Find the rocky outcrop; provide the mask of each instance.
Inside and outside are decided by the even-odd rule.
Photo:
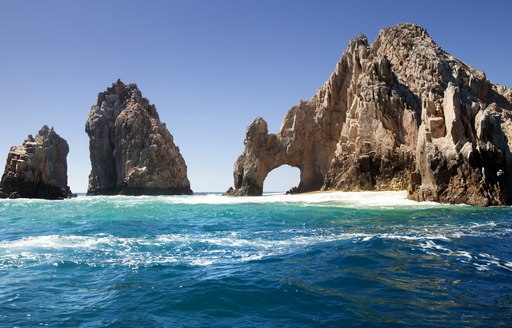
[[[45,125],[34,138],[31,134],[20,146],[13,146],[8,153],[6,167],[0,183],[0,198],[28,198],[61,199],[68,198],[73,196],[68,185],[67,172],[67,156],[69,149],[67,142],[56,133],[53,129]]]
[[[192,194],[187,176],[187,167],[178,147],[174,144],[173,137],[160,120],[156,109],[141,93],[135,84],[126,85],[119,80],[104,92],[99,93],[97,103],[91,108],[85,129],[90,139],[90,156],[92,169],[89,178],[88,195],[110,195],[115,194],[138,195],[155,195]]]
[[[423,28],[413,24],[401,24],[390,28],[382,29],[374,44],[369,44],[365,36],[360,36],[351,41],[330,78],[309,101],[302,101],[288,112],[277,134],[269,134],[264,119],[258,118],[249,126],[244,144],[246,148],[235,163],[234,176],[235,188],[228,191],[229,195],[261,195],[265,178],[270,171],[284,164],[300,168],[301,176],[298,192],[318,190],[380,190],[407,189],[411,199],[479,205],[512,204],[512,91],[487,80],[485,75],[450,55],[438,46]]]

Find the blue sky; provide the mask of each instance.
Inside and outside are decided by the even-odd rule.
[[[304,1],[298,0],[212,1],[42,0],[0,0],[0,164],[2,168],[10,146],[21,144],[28,134],[34,134],[46,123],[69,142],[68,169],[69,183],[74,192],[86,191],[90,167],[87,135],[83,132],[87,116],[99,93],[120,77],[126,83],[136,83],[145,97],[155,104],[186,160],[189,178],[194,191],[223,191],[233,184],[232,173],[234,161],[242,151],[246,128],[256,116],[262,116],[268,121],[271,132],[277,132],[285,113],[301,99],[309,99],[330,75],[350,39],[363,32],[372,43],[381,28],[412,21],[425,27],[438,44],[453,55],[487,74],[488,79],[512,87],[512,26],[510,1]],[[276,169],[265,182],[265,190],[286,190],[298,183],[298,170]]]

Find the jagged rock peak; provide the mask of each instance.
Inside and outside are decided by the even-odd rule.
[[[408,39],[417,38],[428,39],[432,40],[429,34],[426,29],[419,25],[412,23],[402,23],[386,28],[381,29],[379,36],[384,36],[388,35],[398,39]]]
[[[443,51],[435,42],[424,28],[418,25],[409,23],[402,23],[397,25],[380,30],[377,38],[372,45],[373,50],[375,51],[382,47],[384,43],[395,47],[395,50],[408,51],[425,50],[426,47],[436,51]],[[427,55],[431,55],[431,51],[428,51]],[[422,47],[415,48],[420,45]]]
[[[360,46],[366,47],[369,45],[367,37],[363,34],[361,34],[355,38],[351,40],[348,47],[348,51],[354,51],[355,49],[356,48]]]
[[[21,146],[12,146],[7,157],[7,161],[0,185],[0,198],[29,198],[62,199],[75,196],[71,193],[68,185],[67,172],[67,161],[66,159],[69,149],[67,142],[56,133],[53,128],[44,125],[35,137],[30,134]]]
[[[286,114],[279,132],[275,135],[264,131],[261,120],[254,121],[248,130],[244,151],[235,163],[234,175],[235,185],[228,193],[234,195],[260,195],[265,178],[271,170],[284,164],[300,168],[301,178],[297,191],[302,192],[316,190],[375,190],[408,189],[411,199],[480,205],[512,204],[512,90],[489,82],[484,74],[447,53],[435,43],[425,29],[415,24],[401,24],[382,30],[373,44],[369,45],[364,35],[351,40],[331,76],[309,101],[302,101]]]
[[[192,193],[187,175],[187,167],[178,147],[174,143],[173,137],[167,129],[165,124],[160,121],[156,107],[145,98],[135,84],[126,84],[118,80],[105,91],[98,94],[98,99],[95,105],[91,108],[85,128],[90,140],[91,173],[89,177],[88,195],[108,194],[152,195],[161,194],[188,194]]]
[[[138,103],[145,108],[150,116],[151,117],[159,120],[159,116],[154,105],[150,104],[149,100],[143,97],[141,92],[135,83],[131,83],[127,85],[123,83],[119,78],[117,81],[112,84],[112,86],[107,88],[107,90],[99,93],[97,101],[96,106],[100,107],[105,100],[109,104],[113,104],[118,103],[118,109],[122,108],[122,106],[130,102],[134,102]]]

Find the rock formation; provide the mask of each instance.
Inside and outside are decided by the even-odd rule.
[[[110,195],[115,194],[138,195],[155,195],[192,194],[187,176],[187,168],[185,162],[164,123],[160,122],[159,116],[156,109],[141,93],[135,84],[126,85],[119,80],[104,92],[99,93],[96,105],[92,106],[88,118],[85,129],[90,139],[90,156],[92,169],[89,178],[88,195]]]
[[[485,75],[450,55],[438,46],[423,28],[412,24],[402,24],[382,30],[374,43],[370,45],[365,36],[360,36],[351,41],[329,79],[309,101],[302,101],[288,112],[277,134],[269,134],[265,120],[257,118],[248,128],[244,144],[246,148],[235,163],[234,175],[235,189],[228,190],[228,195],[261,195],[265,178],[270,171],[284,164],[300,168],[301,178],[298,190],[302,192],[317,190],[390,190],[407,189],[411,199],[479,205],[512,204],[512,90],[489,82]]]
[[[67,142],[56,133],[53,129],[45,125],[35,137],[29,135],[22,145],[17,147],[13,145],[8,154],[5,170],[0,183],[0,198],[29,198],[62,199],[74,196],[69,189],[67,178],[67,161],[66,159],[69,149]]]

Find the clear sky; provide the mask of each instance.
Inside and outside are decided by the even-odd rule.
[[[136,83],[145,97],[155,104],[162,120],[170,130],[186,161],[193,191],[224,191],[233,184],[233,163],[241,152],[247,126],[259,115],[266,119],[272,132],[277,132],[285,113],[301,99],[309,99],[330,75],[350,40],[363,32],[372,43],[381,28],[412,21],[425,27],[438,44],[453,55],[487,74],[488,79],[512,87],[512,1],[381,1],[221,0],[213,1],[47,0],[0,0],[0,165],[2,169],[10,146],[21,144],[28,134],[35,134],[46,123],[69,142],[68,168],[69,184],[74,192],[86,192],[90,167],[87,135],[83,132],[87,116],[99,93],[120,77],[125,83]],[[265,183],[265,190],[286,190],[298,184],[298,170],[275,169]]]

